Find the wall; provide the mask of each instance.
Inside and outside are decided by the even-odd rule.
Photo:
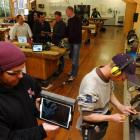
[[[138,20],[138,21],[134,23],[134,29],[136,30],[137,34],[139,37],[140,39],[140,4],[137,4],[136,13],[139,13]]]
[[[138,36],[140,39],[140,0],[124,0],[126,3],[126,8],[125,21],[124,28],[124,32],[127,36],[128,31],[131,29],[135,29]],[[134,13],[139,13],[138,19],[137,22],[133,22],[133,17]]]
[[[46,12],[48,16],[52,17],[54,12],[54,11],[59,10],[61,11],[63,15],[65,15],[65,11],[66,7],[70,5],[72,6],[80,4],[87,5],[91,5],[91,10],[95,7],[100,11],[102,16],[105,17],[106,15],[106,17],[110,16],[108,17],[112,17],[114,16],[114,12],[110,13],[108,13],[108,9],[111,8],[113,12],[114,11],[117,11],[116,18],[117,19],[119,15],[124,16],[125,10],[125,3],[121,0],[37,0],[37,8],[38,10]],[[38,4],[44,4],[45,6],[45,8],[43,9],[38,8]]]
[[[124,30],[124,34],[127,35],[128,31],[132,29],[133,29],[134,24],[133,21],[133,16],[136,10],[136,8],[137,4],[135,3],[126,3],[126,8],[125,17]]]

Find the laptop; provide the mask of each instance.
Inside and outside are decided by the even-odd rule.
[[[69,128],[71,124],[72,118],[72,109],[71,105],[68,105],[56,100],[54,100],[48,97],[49,98],[44,97],[41,99],[40,112],[40,119],[46,120],[45,121],[61,127],[66,129],[70,129]]]
[[[33,44],[32,48],[33,52],[39,52],[43,51],[43,44],[39,43],[34,43],[36,44]]]
[[[27,43],[27,37],[25,36],[18,36],[18,42],[21,43]]]

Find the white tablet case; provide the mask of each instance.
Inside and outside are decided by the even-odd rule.
[[[41,94],[42,96],[43,97],[41,101],[40,110],[40,118],[49,122],[60,126],[60,127],[67,128],[67,130],[70,126],[73,118],[73,114],[76,100],[71,98],[60,95],[46,91],[43,90]],[[47,120],[44,118],[42,118],[42,110],[43,100],[44,100],[43,98],[45,98],[57,103],[58,104],[65,106],[67,108],[69,108],[69,115],[67,121],[68,119],[67,123],[68,124],[64,126],[64,125],[56,123],[57,122],[52,122],[52,120]]]

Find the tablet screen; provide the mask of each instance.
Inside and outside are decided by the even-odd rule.
[[[41,44],[34,44],[32,49],[33,49],[34,52],[42,51],[43,49],[43,45]]]
[[[62,103],[60,103],[56,101],[54,101],[48,98],[42,98],[41,102],[40,111],[40,118],[47,121],[48,122],[58,125],[61,127],[65,128],[69,128],[69,126],[71,119],[71,107]]]
[[[18,36],[18,42],[21,43],[27,43],[27,37],[25,36]]]

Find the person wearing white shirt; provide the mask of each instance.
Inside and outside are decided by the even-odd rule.
[[[77,122],[77,126],[81,131],[81,135],[82,133],[83,140],[103,140],[104,135],[105,136],[108,125],[108,122],[112,122],[121,123],[125,122],[127,116],[139,113],[131,106],[127,106],[120,103],[113,92],[114,89],[113,82],[119,82],[119,84],[123,84],[124,81],[127,80],[134,84],[139,84],[139,80],[136,76],[135,74],[136,70],[136,64],[134,59],[129,56],[129,55],[124,53],[120,53],[112,57],[112,60],[107,64],[103,66],[94,68],[93,70],[84,77],[81,83],[79,93],[77,100],[79,108],[80,114],[81,114]],[[109,105],[110,103],[116,107],[120,112],[119,113],[111,114]]]
[[[10,40],[13,40],[11,41],[16,40],[17,40],[18,36],[23,36],[27,38],[28,39],[32,39],[32,33],[30,28],[28,24],[24,22],[23,16],[21,15],[17,15],[16,20],[17,18],[17,22],[13,27],[10,32]]]

